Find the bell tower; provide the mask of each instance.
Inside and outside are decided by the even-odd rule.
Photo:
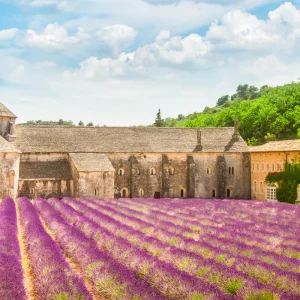
[[[12,142],[16,140],[15,129],[15,123],[17,118],[6,106],[1,103],[0,104],[0,135],[5,138],[8,142]]]

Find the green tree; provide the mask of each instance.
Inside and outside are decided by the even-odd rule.
[[[225,96],[220,97],[217,102],[216,104],[217,106],[221,106],[222,105],[228,101],[229,101],[229,95],[225,95]]]
[[[90,122],[85,126],[89,127],[93,127],[94,126],[93,122]]]
[[[84,125],[83,121],[79,121],[78,126],[84,126]]]
[[[159,110],[156,117],[154,125],[154,127],[164,127],[164,122],[162,118],[161,117],[161,113],[160,108]]]

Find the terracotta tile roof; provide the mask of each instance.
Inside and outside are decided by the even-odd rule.
[[[15,145],[24,152],[53,152],[76,153],[84,153],[88,152],[95,153],[142,153],[146,152],[155,153],[188,153],[197,152],[197,128],[164,128],[142,127],[64,127],[54,126],[50,127],[44,126],[16,126],[16,138]],[[231,142],[234,132],[234,128],[201,128],[202,134],[202,152],[224,152],[225,150],[229,152],[248,152],[248,147],[244,140],[240,137],[239,141],[234,143]]]
[[[20,153],[21,151],[16,148],[13,144],[9,142],[1,136],[0,137],[0,153]]]
[[[79,172],[88,172],[115,171],[115,170],[107,156],[105,154],[95,153],[70,153],[69,155],[74,164],[76,168]]]
[[[16,118],[16,117],[5,105],[0,102],[0,116],[9,117]]]
[[[299,151],[300,153],[300,139],[298,140],[289,140],[275,141],[269,142],[263,145],[259,146],[255,146],[249,147],[249,151],[252,152],[269,152],[288,151]]]
[[[38,162],[27,162],[21,161],[20,166],[20,180],[35,180],[33,179],[40,180],[68,180],[72,179],[71,171],[68,161]]]

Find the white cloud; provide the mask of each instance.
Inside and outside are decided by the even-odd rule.
[[[10,28],[12,29],[0,30],[0,41],[9,40],[14,38],[18,32],[18,29],[16,28]]]
[[[205,56],[210,51],[212,47],[209,43],[204,41],[200,35],[192,34],[184,38],[177,36],[171,37],[169,31],[161,31],[157,37],[155,42],[139,48],[135,51],[130,53],[121,53],[116,59],[108,58],[99,59],[96,57],[91,57],[80,63],[80,69],[74,72],[73,75],[83,75],[84,78],[92,79],[104,76],[120,76],[127,73],[138,72],[145,72],[145,74],[149,75],[149,70],[158,67],[165,67],[184,64],[190,62],[196,63],[198,58]],[[64,76],[70,76],[71,72],[67,72]]]
[[[293,41],[300,37],[300,11],[292,4],[288,2],[282,5],[278,8],[270,12],[268,20],[259,20],[256,16],[240,11],[233,11],[226,14],[221,20],[221,22],[214,22],[210,27],[206,35],[206,38],[219,45],[219,47],[253,49],[270,49],[275,46],[277,48],[289,48],[294,46]]]
[[[25,37],[25,41],[30,47],[45,48],[49,48],[60,49],[65,47],[69,45],[73,45],[79,42],[80,40],[79,36],[69,36],[67,30],[63,27],[55,23],[53,24],[48,24],[43,33],[39,34],[33,30],[27,30]],[[81,27],[79,30],[79,34],[82,36],[83,32]]]
[[[272,26],[272,25],[262,20],[257,19],[257,17],[253,15],[239,11],[234,11],[226,14],[222,19],[220,25],[217,21],[211,25],[206,35],[206,38],[224,47],[235,48],[241,48],[254,49],[266,47],[270,46],[270,45],[280,41],[281,37]]]
[[[137,36],[137,32],[131,27],[125,25],[117,24],[116,25],[110,26],[105,27],[97,32],[96,35],[99,37],[100,41],[101,41],[107,44],[117,53],[121,50],[125,49],[130,45],[131,45]]]

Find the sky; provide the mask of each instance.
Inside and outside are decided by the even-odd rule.
[[[105,0],[0,0],[0,101],[18,116],[19,123],[29,120],[71,120],[110,126],[148,125],[153,123],[159,108],[163,117],[175,117],[201,111],[207,106],[213,107],[221,95],[233,94],[240,83],[259,86],[268,85],[274,86],[297,81],[300,75],[300,0],[290,1],[264,0]]]

